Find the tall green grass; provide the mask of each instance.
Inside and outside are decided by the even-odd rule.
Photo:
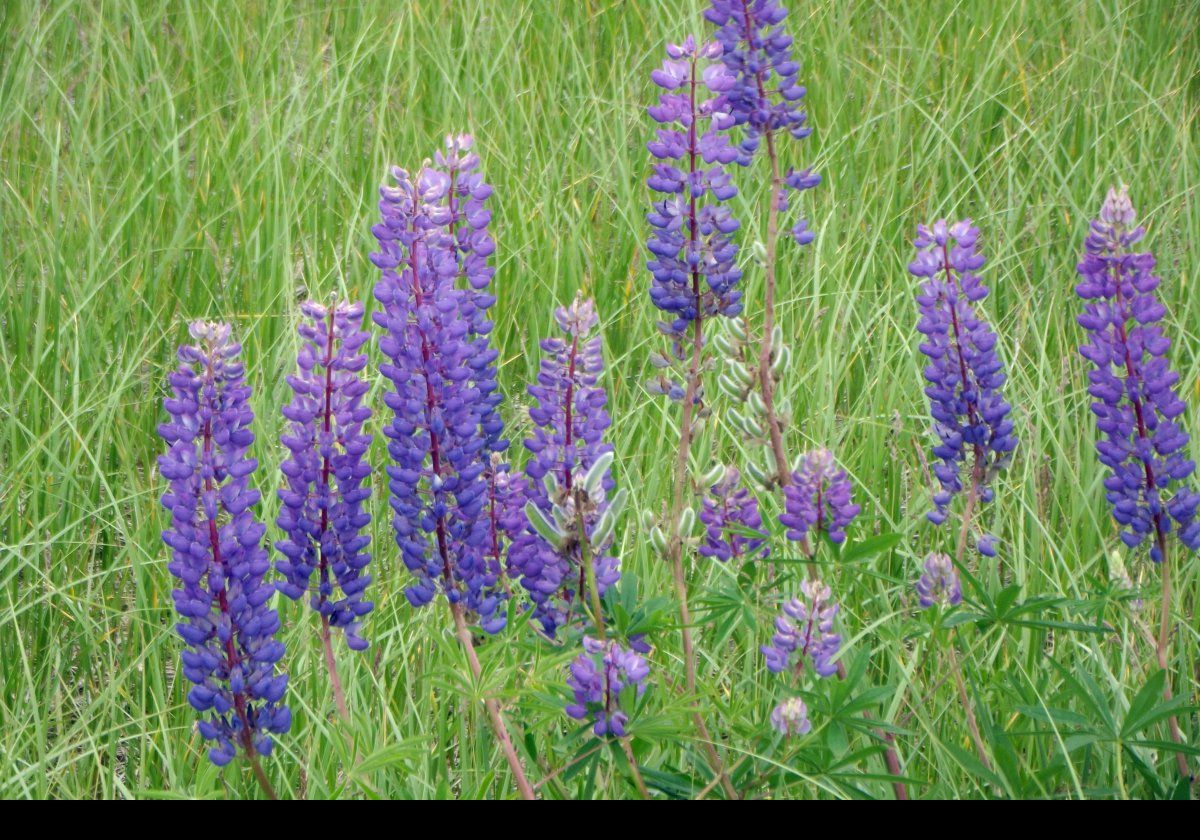
[[[207,764],[181,686],[155,471],[163,380],[188,318],[229,317],[244,338],[257,409],[263,517],[274,519],[279,420],[299,298],[336,292],[367,299],[376,273],[366,259],[377,189],[389,164],[417,165],[449,131],[471,130],[496,191],[498,336],[513,439],[521,438],[523,394],[554,307],[583,289],[602,310],[619,478],[635,497],[619,542],[627,580],[642,602],[669,596],[669,575],[636,528],[637,513],[666,503],[676,414],[640,387],[655,340],[643,261],[648,79],[665,42],[701,26],[697,0],[429,0],[345,3],[100,2],[5,3],[0,15],[0,795],[7,797],[256,796],[248,777]],[[1121,733],[1121,722],[1151,673],[1152,652],[1136,626],[1153,618],[1154,569],[1132,564],[1150,605],[1140,615],[1116,598],[1106,569],[1116,536],[1103,502],[1074,318],[1073,267],[1088,223],[1110,182],[1128,182],[1159,256],[1194,438],[1200,431],[1200,297],[1200,35],[1196,5],[1183,2],[793,2],[792,16],[815,135],[786,149],[787,163],[816,166],[826,180],[803,200],[819,238],[808,250],[783,249],[781,321],[795,358],[783,384],[796,409],[789,447],[834,446],[859,486],[865,512],[851,537],[902,534],[894,548],[830,568],[857,687],[822,686],[811,749],[772,743],[766,715],[781,691],[756,652],[791,576],[692,562],[692,593],[700,612],[701,706],[750,796],[887,797],[882,760],[846,698],[867,696],[891,724],[915,796],[1075,797],[1168,795],[1173,766],[1152,743],[1166,732]],[[472,685],[444,609],[410,609],[376,477],[373,650],[340,656],[355,725],[336,724],[311,613],[282,603],[295,723],[266,768],[284,791],[309,797],[508,796],[511,786],[477,699],[486,691],[502,696],[526,760],[546,797],[631,796],[620,754],[599,750],[561,715],[563,665],[574,651],[541,642],[523,622],[483,646],[484,680]],[[979,569],[994,620],[961,627],[968,678],[997,772],[974,763],[961,706],[910,594],[921,556],[950,539],[923,522],[929,494],[918,451],[927,444],[907,245],[916,221],[972,214],[984,231],[990,303],[1008,365],[1022,444],[988,520],[1004,541],[1001,564]],[[672,683],[682,679],[677,632],[655,634],[654,688],[635,724],[635,749],[651,786],[668,795],[699,795],[712,782]],[[1197,563],[1180,555],[1173,667],[1178,694],[1197,699]],[[698,447],[730,462],[744,457],[719,403]],[[762,192],[747,188],[736,202],[748,246],[762,231]],[[747,257],[748,316],[756,318],[761,270]],[[1014,617],[1003,612],[1008,595],[1038,608]],[[1192,712],[1182,720],[1194,743],[1199,728]]]

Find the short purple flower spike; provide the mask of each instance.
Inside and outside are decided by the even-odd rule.
[[[360,620],[372,610],[372,603],[362,598],[371,578],[364,571],[371,558],[366,549],[371,538],[364,532],[371,518],[363,507],[370,494],[370,465],[362,459],[372,440],[362,429],[372,412],[362,401],[370,385],[361,375],[368,358],[361,350],[370,336],[360,328],[364,309],[360,302],[325,306],[309,300],[300,307],[305,320],[297,328],[304,342],[299,353],[296,373],[287,378],[295,397],[282,411],[289,424],[280,441],[291,453],[281,466],[285,483],[279,494],[281,505],[277,523],[286,536],[274,544],[283,558],[276,561],[276,569],[284,578],[277,588],[295,601],[308,594],[310,604],[330,626],[343,629],[349,648],[362,651],[368,644],[359,633]]]
[[[662,125],[647,148],[658,161],[647,185],[660,196],[647,217],[653,231],[647,247],[652,255],[647,265],[654,279],[650,294],[654,303],[671,319],[659,324],[665,334],[678,338],[697,317],[735,316],[742,311],[741,292],[736,288],[742,274],[736,263],[737,246],[730,237],[740,227],[726,203],[737,191],[724,167],[739,156],[726,135],[734,123],[724,93],[734,85],[734,79],[721,63],[713,63],[721,54],[720,44],[698,45],[692,35],[681,45],[669,45],[663,67],[651,73],[653,81],[664,91],[658,104],[648,109],[650,116]]]
[[[811,731],[812,726],[808,716],[808,710],[806,705],[800,697],[794,697],[780,703],[771,713],[770,720],[772,727],[785,737],[789,737],[807,734]]]
[[[271,564],[261,541],[266,528],[253,515],[261,494],[248,486],[258,462],[247,454],[255,436],[250,429],[253,419],[239,345],[232,340],[229,324],[193,322],[188,329],[195,344],[179,347],[180,366],[168,376],[172,394],[163,401],[170,420],[157,429],[170,448],[157,462],[170,487],[160,500],[171,515],[171,525],[161,536],[173,553],[168,569],[181,585],[171,593],[183,621],[175,627],[189,648],[182,654],[183,674],[193,685],[187,697],[191,706],[203,715],[197,726],[203,738],[214,743],[208,758],[219,767],[231,762],[239,749],[249,757],[271,753],[272,735],[287,733],[291,722],[290,710],[281,704],[288,678],[275,670],[285,648],[275,637],[281,625],[276,612],[267,605],[276,589],[263,579]]]
[[[1136,225],[1136,215],[1125,188],[1111,189],[1086,241],[1086,252],[1077,269],[1082,278],[1075,290],[1087,304],[1078,321],[1088,332],[1089,342],[1080,347],[1080,353],[1096,367],[1089,372],[1089,392],[1101,437],[1096,446],[1101,461],[1112,471],[1104,483],[1124,543],[1133,549],[1151,536],[1150,556],[1156,563],[1164,560],[1168,535],[1177,527],[1180,540],[1188,549],[1200,548],[1200,523],[1196,516],[1200,496],[1185,483],[1195,471],[1195,463],[1185,456],[1190,438],[1180,420],[1187,406],[1178,393],[1179,374],[1171,370],[1167,356],[1171,344],[1159,325],[1167,311],[1155,294],[1161,280],[1153,272],[1156,261],[1151,253],[1131,250],[1143,237],[1146,229]]]
[[[783,614],[776,619],[775,632],[771,644],[760,647],[771,673],[782,673],[790,668],[793,654],[799,655],[795,666],[798,671],[804,667],[806,658],[811,659],[813,669],[819,677],[828,677],[837,672],[837,664],[831,660],[840,651],[841,637],[833,632],[833,623],[839,608],[833,601],[830,588],[818,580],[810,579],[801,584],[802,597],[793,598],[783,605]]]
[[[705,536],[698,549],[700,554],[723,562],[752,556],[765,557],[770,554],[757,499],[742,485],[739,470],[730,467],[704,498],[700,519],[705,527]],[[749,531],[762,535],[758,538],[749,536],[744,531]]]
[[[424,167],[415,179],[402,169],[393,169],[396,186],[381,188],[381,222],[372,228],[381,249],[370,258],[382,271],[374,293],[382,307],[372,317],[385,332],[379,345],[387,360],[380,369],[392,386],[383,400],[393,412],[393,420],[385,429],[392,465],[387,468],[395,536],[403,561],[417,580],[405,592],[414,607],[430,603],[440,589],[454,605],[462,601],[486,632],[496,633],[507,623],[502,571],[488,554],[487,471],[491,468],[490,453],[503,448],[496,406],[495,356],[486,339],[491,327],[482,314],[492,300],[483,290],[489,275],[478,262],[490,252],[490,240],[481,233],[487,215],[477,207],[489,191],[471,172],[476,164],[463,138],[452,138],[440,166]]]
[[[638,698],[644,693],[649,669],[644,660],[638,653],[624,648],[614,641],[605,642],[586,636],[583,641],[584,652],[571,663],[568,685],[573,690],[574,702],[566,706],[566,714],[574,720],[593,720],[593,733],[599,737],[607,736],[624,737],[627,733],[628,711],[621,706],[623,692],[631,687]]]
[[[544,353],[537,379],[527,390],[537,403],[528,411],[535,428],[524,443],[531,456],[526,466],[528,500],[549,515],[555,503],[574,510],[577,485],[601,456],[613,449],[603,438],[610,424],[604,388],[599,384],[604,368],[600,335],[592,335],[600,323],[592,301],[578,297],[571,306],[556,311],[556,322],[564,336],[544,339],[540,346]],[[573,604],[585,604],[586,569],[582,565],[580,548],[572,533],[570,545],[555,547],[530,527],[515,539],[509,552],[510,567],[533,602],[535,617],[550,637],[569,619]],[[601,595],[620,578],[619,562],[603,546],[592,546],[592,562]],[[588,537],[607,508],[607,501],[583,511]],[[611,491],[615,485],[607,471],[602,482],[603,491]]]
[[[932,452],[939,462],[933,469],[942,489],[934,496],[935,509],[926,515],[932,523],[941,524],[947,517],[953,497],[964,490],[961,472],[969,465],[972,492],[980,503],[990,502],[994,495],[991,484],[995,474],[1007,465],[1018,442],[1010,416],[1011,408],[1001,390],[1006,378],[996,351],[997,336],[977,308],[989,292],[976,273],[985,261],[976,249],[980,231],[968,219],[951,225],[941,219],[931,226],[920,225],[915,243],[918,253],[908,270],[923,281],[917,296],[920,313],[918,330],[925,338],[919,349],[930,360],[924,372],[928,384],[926,391],[938,441]],[[978,547],[982,553],[995,552],[995,537],[985,536]]]
[[[764,137],[785,132],[799,141],[811,133],[802,103],[807,89],[798,82],[800,64],[792,58],[793,39],[782,26],[787,12],[777,0],[712,0],[704,16],[717,27],[716,38],[723,48],[721,58],[735,81],[726,94],[733,120],[746,131],[739,149],[738,163],[748,165]],[[820,184],[820,176],[808,169],[788,171],[783,177],[775,199],[781,212],[786,212],[789,202],[788,193],[810,189]],[[800,245],[807,245],[815,238],[802,218],[791,229],[792,238]]]
[[[924,609],[935,605],[954,606],[962,602],[962,594],[960,582],[952,560],[946,553],[931,553],[924,562],[924,571],[916,585],[920,606]]]
[[[824,449],[819,449],[803,455],[799,469],[794,472],[792,482],[784,488],[785,510],[778,520],[788,528],[786,535],[790,540],[807,543],[823,532],[832,542],[839,544],[845,540],[845,529],[861,511],[861,507],[853,503],[851,482],[846,472],[838,467],[832,453]]]

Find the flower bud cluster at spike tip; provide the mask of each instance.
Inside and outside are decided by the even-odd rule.
[[[604,369],[600,335],[592,335],[599,322],[593,303],[578,296],[571,306],[557,309],[555,321],[565,335],[546,338],[539,344],[544,353],[537,379],[527,390],[537,403],[528,410],[535,428],[524,442],[531,456],[526,466],[528,501],[549,517],[556,508],[563,513],[563,530],[568,539],[556,546],[530,527],[514,541],[508,556],[510,568],[532,600],[537,621],[551,637],[568,619],[573,602],[586,604],[586,570],[582,565],[582,549],[578,541],[577,517],[582,514],[589,539],[608,507],[607,493],[616,485],[607,469],[594,493],[584,492],[583,479],[598,459],[614,448],[602,439],[611,422],[605,408],[607,397],[598,380]],[[607,550],[610,543],[589,546],[597,584],[601,595],[620,578],[619,563]]]
[[[941,489],[934,497],[935,509],[926,516],[937,525],[945,521],[951,501],[964,487],[961,473],[968,462],[973,490],[982,504],[994,498],[990,484],[995,474],[1007,465],[1017,444],[1010,415],[1011,407],[1001,392],[1006,378],[996,351],[997,336],[976,308],[989,292],[976,273],[985,260],[976,250],[979,232],[968,219],[951,225],[941,219],[931,226],[919,225],[915,243],[918,253],[908,270],[923,281],[917,295],[920,317],[917,329],[925,338],[919,349],[930,360],[924,371],[935,433],[939,440],[932,452],[938,461],[933,470]],[[985,537],[978,548],[985,553],[995,553],[995,537]]]
[[[574,695],[574,702],[566,706],[566,714],[574,720],[592,720],[594,735],[623,737],[627,734],[628,712],[621,707],[623,693],[630,688],[638,698],[644,693],[649,669],[641,655],[631,650],[627,650],[614,641],[605,642],[586,636],[583,641],[584,652],[571,663],[568,684]]]
[[[807,91],[797,80],[800,66],[792,57],[793,39],[781,24],[788,13],[777,0],[712,0],[704,16],[717,27],[716,38],[722,47],[722,61],[735,79],[726,95],[735,124],[744,127],[745,135],[739,147],[738,163],[748,165],[766,133],[786,132],[799,141],[811,133],[802,103]],[[775,199],[781,212],[786,212],[789,202],[788,192],[811,189],[820,183],[820,176],[808,169],[799,171],[790,169],[774,187],[777,191]],[[815,238],[802,218],[790,230],[793,239],[800,245],[807,245]]]
[[[931,553],[924,562],[924,572],[920,577],[916,585],[920,606],[928,609],[936,604],[951,606],[958,605],[962,600],[961,585],[951,557],[943,553]]]
[[[647,147],[657,161],[647,185],[661,196],[647,217],[653,233],[647,245],[651,255],[647,265],[652,274],[651,301],[670,318],[659,326],[668,335],[681,336],[696,317],[735,316],[742,311],[741,292],[736,289],[742,273],[735,263],[737,248],[729,236],[740,226],[725,204],[737,192],[724,168],[738,157],[726,134],[734,123],[723,95],[735,82],[722,64],[713,62],[722,52],[719,44],[698,45],[691,35],[682,45],[669,45],[663,67],[652,74],[654,83],[665,90],[658,104],[647,109],[651,117],[663,126]]]
[[[394,416],[384,430],[392,463],[387,469],[395,538],[405,564],[417,581],[406,589],[406,597],[415,607],[430,603],[440,588],[452,603],[463,602],[486,632],[496,633],[506,624],[505,595],[497,570],[487,559],[486,473],[490,448],[499,448],[498,435],[490,425],[495,417],[494,356],[478,338],[483,335],[477,290],[455,285],[461,274],[460,248],[447,226],[451,223],[447,194],[454,180],[441,170],[426,166],[415,179],[402,169],[392,169],[396,185],[381,187],[381,222],[372,228],[381,248],[370,257],[382,274],[373,291],[381,306],[372,318],[385,332],[379,346],[387,359],[380,371],[392,384],[384,399]]]
[[[1089,342],[1080,347],[1080,353],[1096,366],[1089,373],[1089,392],[1101,437],[1096,446],[1101,461],[1112,471],[1104,483],[1124,544],[1135,548],[1150,534],[1152,560],[1162,562],[1167,539],[1175,524],[1184,545],[1193,550],[1200,546],[1200,522],[1195,518],[1200,496],[1184,483],[1195,471],[1195,463],[1185,457],[1189,437],[1179,419],[1187,407],[1176,390],[1180,376],[1170,368],[1167,356],[1170,344],[1159,323],[1167,312],[1155,294],[1160,281],[1154,273],[1154,256],[1130,250],[1144,236],[1125,188],[1110,190],[1099,217],[1092,222],[1084,256],[1077,269],[1082,279],[1075,289],[1087,305],[1077,321],[1089,332]]]
[[[841,647],[841,637],[833,632],[833,623],[839,608],[833,601],[830,588],[818,580],[810,579],[801,585],[802,596],[793,598],[782,606],[783,615],[776,618],[775,631],[771,643],[760,648],[765,657],[768,670],[774,673],[781,673],[789,669],[793,653],[798,655],[796,670],[804,668],[806,657],[811,659],[813,669],[818,676],[827,677],[837,672],[837,664],[831,661]]]
[[[771,713],[770,720],[772,727],[785,737],[808,734],[812,727],[808,715],[808,710],[806,705],[800,697],[794,697],[780,703]]]
[[[300,307],[305,320],[297,327],[303,343],[298,355],[297,372],[287,380],[295,396],[282,412],[290,425],[280,439],[290,454],[280,467],[286,484],[278,493],[282,505],[276,522],[287,537],[274,543],[283,558],[276,561],[276,569],[284,578],[277,588],[295,601],[309,593],[311,605],[334,627],[343,628],[349,648],[363,650],[368,644],[359,634],[359,623],[374,605],[362,598],[371,578],[364,571],[371,558],[366,549],[371,538],[364,532],[372,517],[363,509],[370,492],[370,465],[362,459],[372,440],[362,429],[372,412],[362,403],[369,386],[361,375],[368,357],[360,351],[370,336],[361,327],[364,308],[361,303],[342,303],[327,307],[309,300]]]
[[[183,673],[193,685],[187,697],[192,707],[204,715],[197,725],[202,737],[215,743],[208,755],[217,766],[228,764],[240,749],[247,754],[270,754],[273,734],[287,733],[291,722],[290,710],[281,704],[288,678],[275,672],[285,648],[275,635],[281,626],[276,612],[267,605],[276,589],[263,579],[271,564],[261,541],[266,528],[254,518],[253,509],[260,495],[247,484],[258,463],[246,454],[254,438],[250,428],[253,417],[238,344],[232,342],[229,324],[194,322],[189,333],[196,343],[179,348],[180,366],[168,376],[172,394],[163,401],[170,420],[158,428],[169,449],[159,460],[160,471],[170,486],[160,501],[171,514],[171,524],[162,537],[173,553],[168,569],[181,585],[172,592],[176,608],[184,620],[175,627],[189,648],[182,655]]]
[[[791,541],[804,542],[821,533],[826,533],[831,541],[839,544],[845,540],[845,530],[862,509],[852,502],[852,486],[847,473],[838,467],[831,452],[823,448],[803,455],[799,469],[793,473],[792,481],[784,490],[785,512],[779,516],[779,521],[788,528],[786,535]]]
[[[706,528],[704,538],[698,549],[700,554],[723,562],[752,555],[767,557],[769,550],[757,499],[742,485],[739,471],[730,466],[719,481],[710,488],[710,492],[704,499],[700,519]],[[760,534],[761,538],[749,537],[744,530]]]

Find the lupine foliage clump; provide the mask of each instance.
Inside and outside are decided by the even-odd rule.
[[[372,518],[363,505],[370,496],[370,464],[363,460],[372,439],[362,428],[372,414],[363,399],[370,387],[361,374],[367,363],[367,354],[360,352],[370,337],[361,327],[363,305],[345,303],[326,306],[309,301],[301,307],[305,319],[298,328],[303,341],[295,373],[287,378],[295,397],[282,411],[290,426],[280,441],[291,455],[281,464],[285,485],[279,492],[281,507],[276,524],[286,536],[273,544],[282,557],[275,564],[283,579],[278,590],[294,600],[309,596],[310,604],[330,626],[343,629],[349,648],[363,650],[368,644],[359,633],[360,622],[374,606],[363,598],[371,577],[364,572],[371,558],[366,550],[371,538],[365,531]]]
[[[262,542],[266,527],[253,514],[261,495],[248,484],[258,462],[247,453],[255,437],[250,427],[254,418],[238,344],[232,340],[230,325],[197,321],[188,329],[195,343],[178,348],[179,367],[168,377],[172,394],[163,401],[170,420],[158,428],[169,449],[159,460],[160,471],[170,487],[160,500],[171,515],[171,524],[162,537],[173,553],[168,568],[180,585],[172,594],[182,621],[175,627],[189,648],[182,654],[184,676],[193,684],[187,702],[202,715],[197,727],[204,739],[214,742],[208,755],[216,766],[228,764],[240,751],[251,757],[271,753],[273,735],[289,731],[291,712],[282,702],[288,679],[275,668],[285,653],[277,635],[281,622],[269,603],[275,589],[265,578],[271,563]]]

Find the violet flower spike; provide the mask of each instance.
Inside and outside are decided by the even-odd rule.
[[[218,767],[230,763],[240,749],[264,781],[255,756],[271,754],[274,736],[290,730],[291,712],[282,703],[288,676],[276,672],[285,647],[276,637],[281,626],[277,614],[268,604],[276,589],[263,579],[270,567],[268,553],[261,543],[266,528],[253,515],[261,494],[248,485],[258,462],[247,454],[253,440],[251,394],[229,325],[196,321],[188,328],[195,345],[182,345],[178,351],[179,367],[168,376],[172,394],[163,401],[170,420],[157,429],[170,448],[158,461],[160,472],[170,485],[160,502],[171,514],[171,526],[161,536],[173,555],[167,569],[181,584],[171,593],[182,620],[175,628],[189,648],[182,653],[183,675],[193,684],[187,702],[202,715],[197,726],[202,737],[214,744],[207,753]]]
[[[920,577],[915,587],[918,594],[921,608],[926,609],[936,605],[955,606],[962,602],[962,594],[960,581],[952,560],[949,555],[942,553],[930,553],[924,564],[924,572]]]
[[[622,694],[631,688],[635,696],[639,698],[644,694],[649,669],[644,660],[638,653],[624,648],[615,641],[602,641],[586,636],[583,641],[584,651],[570,665],[570,675],[567,682],[573,693],[574,702],[566,706],[565,713],[574,720],[593,720],[593,733],[598,737],[611,736],[620,738],[627,734],[628,710],[622,707]]]
[[[729,466],[723,476],[703,499],[703,506],[699,517],[705,528],[704,538],[697,550],[700,554],[723,562],[754,556],[761,558],[769,557],[769,547],[757,499],[742,485],[739,470]],[[739,528],[760,534],[761,538],[749,537]]]
[[[505,597],[498,573],[487,561],[488,518],[485,514],[487,455],[497,439],[487,427],[494,414],[494,358],[477,339],[481,331],[477,290],[455,286],[461,272],[460,248],[446,228],[452,217],[446,206],[454,178],[439,170],[425,167],[414,181],[403,169],[393,169],[397,186],[381,188],[381,222],[372,229],[381,249],[370,257],[382,273],[374,292],[382,307],[373,314],[374,322],[386,331],[379,344],[387,360],[380,369],[392,386],[383,400],[394,413],[384,431],[392,464],[387,468],[395,538],[405,564],[417,580],[404,593],[415,607],[430,603],[440,589],[454,606],[462,602],[486,632],[497,633],[506,623]]]
[[[567,512],[568,542],[562,546],[552,545],[531,527],[515,539],[508,555],[510,569],[533,601],[535,617],[546,634],[552,637],[569,619],[573,604],[586,605],[586,577],[575,523],[580,504],[589,539],[609,505],[606,494],[616,487],[609,470],[605,472],[596,499],[581,490],[580,482],[599,458],[614,448],[603,440],[611,421],[605,407],[607,396],[599,381],[604,369],[601,336],[592,334],[600,322],[592,301],[578,297],[571,306],[556,311],[556,321],[564,336],[544,339],[540,345],[544,353],[537,379],[527,390],[536,403],[529,412],[534,428],[524,443],[531,456],[526,466],[528,500],[549,516],[555,504]],[[589,547],[600,596],[620,578],[619,561],[608,552],[609,544]]]
[[[654,83],[664,90],[658,104],[647,109],[650,116],[662,126],[647,147],[657,162],[647,185],[660,196],[646,217],[653,231],[647,246],[651,256],[646,265],[653,276],[650,298],[669,320],[659,323],[660,329],[675,340],[677,358],[685,357],[680,340],[693,320],[720,315],[734,317],[742,311],[741,293],[737,286],[743,274],[736,264],[737,247],[731,237],[740,225],[725,203],[738,193],[724,167],[738,157],[727,136],[734,123],[724,94],[735,82],[722,64],[712,62],[721,55],[720,44],[697,45],[692,35],[681,45],[668,45],[663,67],[651,73]]]
[[[934,430],[938,440],[932,451],[938,461],[933,470],[941,489],[934,496],[935,509],[926,515],[933,524],[941,524],[947,517],[953,497],[964,490],[962,471],[969,469],[971,493],[980,504],[993,500],[992,482],[996,474],[1007,466],[1018,443],[1011,417],[1011,407],[1001,392],[1006,378],[996,351],[997,336],[978,309],[988,292],[976,272],[985,262],[976,249],[980,231],[967,220],[950,225],[943,219],[930,226],[920,225],[915,243],[918,253],[908,270],[923,281],[916,297],[921,315],[917,329],[925,338],[919,349],[930,360],[924,371]],[[995,536],[985,535],[977,546],[987,556],[995,553]]]
[[[793,39],[782,24],[788,13],[777,0],[711,0],[704,17],[717,27],[716,38],[723,48],[720,57],[735,81],[726,94],[735,124],[744,128],[744,138],[738,148],[738,164],[748,165],[765,137],[771,147],[779,134],[785,133],[797,140],[805,139],[811,132],[802,103],[807,91],[798,81],[800,65],[792,56]],[[820,177],[810,169],[800,170],[789,169],[773,186],[776,205],[780,212],[787,212],[790,201],[789,193],[810,189],[820,184]],[[799,219],[789,232],[798,245],[808,245],[814,238],[805,220]]]
[[[846,538],[845,530],[862,509],[852,501],[852,485],[846,472],[838,467],[832,453],[824,448],[803,455],[799,468],[792,474],[792,480],[784,489],[785,512],[779,516],[779,521],[788,528],[786,535],[789,539],[808,546],[818,534],[825,533],[834,544],[841,544]]]
[[[283,558],[276,560],[276,569],[283,577],[278,590],[295,601],[308,594],[310,604],[331,627],[342,628],[349,648],[362,651],[369,645],[359,634],[360,622],[374,607],[363,595],[372,578],[364,570],[372,558],[366,550],[371,538],[364,532],[372,517],[363,508],[370,495],[370,465],[362,459],[372,440],[362,429],[372,412],[362,401],[370,385],[361,375],[368,358],[361,350],[370,336],[360,328],[364,309],[360,303],[325,306],[309,300],[300,307],[305,320],[297,328],[304,341],[298,356],[297,372],[287,378],[295,397],[282,411],[289,424],[280,441],[291,453],[281,466],[286,484],[277,492],[282,503],[276,523],[286,536],[274,544]]]
[[[795,668],[798,672],[805,667],[806,658],[810,660],[814,671],[820,677],[829,677],[837,672],[837,664],[832,661],[841,648],[841,636],[833,632],[833,625],[839,606],[833,601],[830,588],[817,579],[809,579],[801,585],[801,597],[792,598],[782,606],[782,615],[775,620],[775,633],[770,644],[760,648],[765,657],[768,670],[773,673],[781,673],[791,669],[793,655],[797,656]]]
[[[806,705],[800,697],[794,697],[782,702],[773,709],[770,717],[770,721],[773,728],[785,737],[789,737],[808,734],[812,728],[808,715],[808,710]]]
[[[1102,438],[1095,445],[1101,461],[1111,471],[1104,483],[1122,541],[1132,549],[1151,537],[1150,557],[1156,562],[1163,561],[1169,535],[1174,529],[1188,550],[1200,548],[1200,521],[1195,517],[1200,497],[1187,483],[1195,471],[1195,463],[1186,457],[1190,437],[1180,419],[1187,407],[1178,390],[1179,374],[1169,367],[1170,342],[1159,325],[1167,311],[1155,294],[1161,280],[1154,274],[1155,260],[1151,253],[1131,250],[1144,236],[1125,188],[1111,189],[1086,241],[1086,251],[1077,269],[1081,277],[1075,291],[1087,303],[1077,322],[1088,331],[1089,342],[1080,347],[1080,354],[1096,366],[1088,373],[1092,408]]]

